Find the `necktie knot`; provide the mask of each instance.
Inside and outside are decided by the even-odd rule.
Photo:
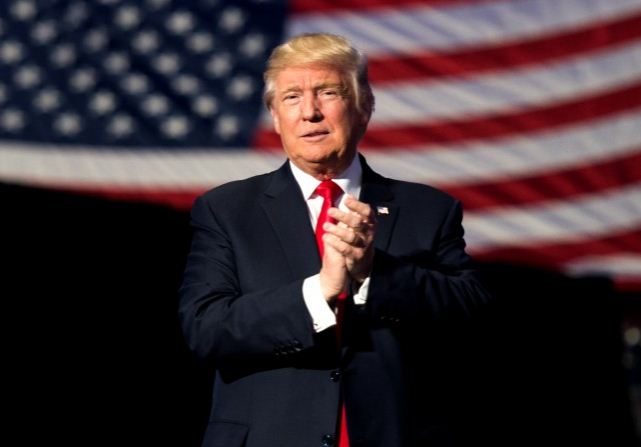
[[[336,201],[343,191],[340,186],[331,180],[324,180],[319,184],[315,190],[315,193],[327,200],[334,206]]]

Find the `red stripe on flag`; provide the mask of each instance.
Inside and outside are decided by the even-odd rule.
[[[275,131],[265,128],[259,127],[256,132],[253,139],[252,143],[252,147],[260,149],[275,150],[281,150],[282,148],[280,137]]]
[[[478,118],[430,122],[414,125],[382,126],[371,125],[361,142],[360,147],[370,149],[410,148],[415,147],[423,149],[429,145],[433,146],[500,137],[552,129],[601,117],[632,109],[641,105],[641,82],[620,89],[544,106],[531,108],[521,112],[496,114]],[[260,128],[255,136],[253,144],[256,148],[273,149],[281,147],[280,138],[275,132]]]
[[[583,239],[571,242],[544,243],[536,241],[529,245],[512,245],[476,251],[472,253],[475,259],[483,261],[504,261],[517,262],[524,265],[541,266],[552,266],[559,268],[572,261],[590,256],[596,256],[626,253],[641,253],[641,228],[635,228],[623,232],[611,233],[607,236]]]
[[[196,197],[208,190],[216,185],[212,185],[200,188],[180,189],[154,188],[135,186],[126,187],[116,186],[108,186],[102,187],[77,185],[58,185],[48,184],[42,186],[48,189],[82,195],[86,195],[94,197],[101,197],[110,200],[152,204],[163,206],[180,211],[189,211],[191,208]]]
[[[641,292],[641,277],[635,278],[637,277],[623,277],[619,276],[621,277],[616,277],[612,278],[614,281],[614,288],[621,292]]]
[[[568,199],[582,194],[595,193],[608,189],[620,187],[634,183],[641,182],[641,146],[636,153],[602,162],[595,162],[588,165],[576,160],[583,165],[575,167],[537,175],[484,183],[477,183],[461,185],[455,184],[448,185],[442,184],[436,185],[462,201],[467,211],[485,209],[498,206],[518,206],[552,200]]]
[[[454,75],[459,76],[494,70],[502,70],[552,61],[561,58],[597,50],[604,47],[629,41],[641,37],[641,14],[622,20],[594,24],[562,34],[548,35],[533,40],[452,52],[438,52],[406,56],[397,55],[388,57],[370,58],[369,63],[369,76],[371,81],[375,83],[394,82],[418,79],[437,78]]]
[[[291,0],[289,4],[289,8],[291,12],[299,14],[304,13],[326,13],[352,11],[356,11],[366,9],[372,10],[373,9],[392,8],[397,9],[414,6],[420,7],[431,6],[447,6],[459,4],[471,4],[488,3],[497,0],[343,0],[339,1],[333,0]]]

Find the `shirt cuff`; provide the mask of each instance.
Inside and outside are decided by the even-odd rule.
[[[358,289],[359,290],[353,290],[353,299],[355,305],[362,305],[366,304],[367,300],[370,280],[370,277],[367,277]]]
[[[304,280],[302,288],[303,298],[309,313],[312,318],[314,331],[318,333],[336,324],[336,317],[334,312],[326,300],[321,291],[320,278],[320,274],[309,277]]]

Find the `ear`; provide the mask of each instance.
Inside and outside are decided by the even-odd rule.
[[[281,134],[280,129],[280,124],[279,120],[278,113],[274,111],[274,108],[270,106],[269,111],[272,118],[274,128],[275,132],[279,135]]]
[[[360,115],[360,124],[366,129],[370,120],[371,116],[370,114],[362,113]]]
[[[356,115],[355,121],[355,125],[362,129],[363,133],[366,131],[371,116],[370,114],[362,113],[355,111]]]

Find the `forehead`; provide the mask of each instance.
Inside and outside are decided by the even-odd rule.
[[[323,66],[293,66],[282,70],[275,76],[275,86],[277,90],[284,90],[292,88],[306,88],[329,84],[335,84],[344,85],[344,77],[342,72],[335,68]]]

